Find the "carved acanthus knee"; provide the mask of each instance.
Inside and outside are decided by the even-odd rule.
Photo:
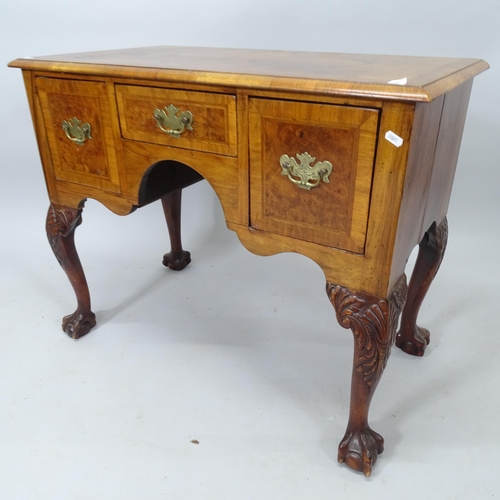
[[[75,229],[82,223],[82,216],[81,216],[85,201],[84,199],[77,209],[55,204],[50,204],[47,215],[46,224],[46,230],[49,243],[61,267],[65,268],[65,256],[62,252],[61,245],[61,239],[66,238],[74,233]]]

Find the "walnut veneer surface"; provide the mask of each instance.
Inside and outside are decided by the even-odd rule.
[[[355,338],[349,422],[339,449],[339,460],[368,476],[383,447],[383,438],[368,426],[368,408],[394,342],[408,353],[422,356],[430,338],[428,331],[415,325],[419,309],[446,249],[448,227],[446,217],[473,78],[489,66],[482,60],[466,59],[170,47],[155,47],[18,59],[9,66],[22,68],[50,199],[46,230],[53,250],[74,288],[78,304],[76,312],[63,319],[63,329],[74,338],[83,336],[97,323],[90,307],[90,295],[74,243],[74,231],[80,223],[85,198],[94,198],[120,216],[161,198],[171,240],[171,251],[164,256],[163,264],[178,271],[190,264],[190,255],[181,245],[180,210],[182,189],[205,177],[220,198],[227,224],[250,251],[264,256],[290,250],[310,257],[324,270],[329,298],[343,327],[352,329]],[[408,289],[403,269],[413,247],[420,243],[420,252]],[[403,310],[400,331],[396,333],[399,316]]]

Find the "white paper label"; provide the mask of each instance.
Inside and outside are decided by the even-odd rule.
[[[387,83],[389,84],[402,85],[406,85],[407,83],[407,79],[405,76],[404,78],[392,80]]]
[[[385,139],[387,140],[394,145],[399,148],[403,143],[403,139],[393,132],[389,130],[385,135]]]

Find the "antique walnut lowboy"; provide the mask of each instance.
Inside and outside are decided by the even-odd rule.
[[[95,198],[116,214],[123,215],[157,199],[162,201],[171,241],[171,251],[162,258],[165,265],[179,271],[190,263],[190,253],[182,249],[180,234],[181,189],[205,177],[220,198],[228,227],[236,232],[244,247],[257,254],[266,255],[290,251],[308,256],[325,271],[327,294],[343,327],[352,329],[355,338],[350,413],[346,434],[339,447],[338,460],[368,476],[383,447],[383,438],[367,425],[370,401],[384,369],[393,342],[409,354],[422,356],[429,341],[429,332],[415,324],[419,308],[442,259],[447,239],[446,215],[473,78],[489,66],[482,60],[170,47],[154,47],[15,60],[10,66],[22,68],[50,199],[46,226],[49,242],[77,294],[77,311],[63,319],[63,329],[74,339],[86,334],[96,323],[85,278],[74,244],[74,230],[80,223],[85,198]],[[408,288],[403,268],[415,244],[421,246]]]

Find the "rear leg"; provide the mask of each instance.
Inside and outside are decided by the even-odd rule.
[[[409,285],[407,301],[402,313],[400,329],[396,338],[396,345],[408,354],[422,356],[430,340],[430,333],[427,329],[420,327],[416,324],[419,311],[422,303],[433,280],[441,264],[446,249],[448,233],[448,225],[446,216],[439,225],[433,224],[425,234],[419,245],[419,252]]]
[[[171,251],[163,256],[163,265],[172,270],[180,271],[186,267],[191,261],[190,253],[182,249],[181,236],[181,207],[182,189],[178,189],[163,196],[161,200],[167,224],[171,245]]]

